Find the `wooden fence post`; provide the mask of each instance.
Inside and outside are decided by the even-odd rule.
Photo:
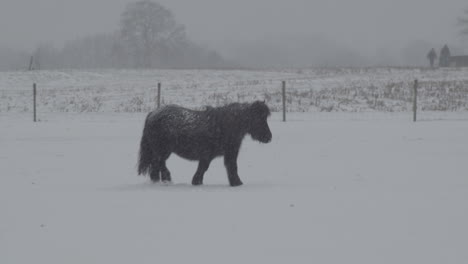
[[[282,93],[283,109],[283,122],[286,122],[286,82],[284,81],[282,81]]]
[[[159,110],[161,103],[161,83],[158,83],[157,99],[157,107]]]
[[[413,86],[414,91],[413,106],[413,122],[416,122],[417,118],[417,92],[418,86],[418,82],[417,78],[414,82],[414,88]]]
[[[35,123],[37,121],[36,116],[36,100],[37,94],[36,83],[33,83],[33,119]]]

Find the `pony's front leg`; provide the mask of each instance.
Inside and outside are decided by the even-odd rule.
[[[236,187],[234,186],[239,186],[243,184],[239,177],[238,172],[237,164],[238,148],[237,150],[231,151],[226,153],[224,157],[224,161],[228,176],[228,179],[231,186]]]

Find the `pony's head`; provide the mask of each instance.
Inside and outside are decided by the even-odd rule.
[[[271,113],[267,105],[262,101],[256,101],[248,106],[248,128],[247,133],[250,134],[253,139],[263,143],[269,143],[272,139],[272,134],[268,125],[267,120]]]

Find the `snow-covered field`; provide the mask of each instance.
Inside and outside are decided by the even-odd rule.
[[[415,68],[354,68],[254,71],[172,70],[105,70],[83,71],[78,70],[15,72],[0,72],[0,112],[32,112],[32,84],[37,83],[38,91],[37,108],[42,114],[63,112],[147,112],[156,105],[157,85],[159,81],[162,85],[162,104],[174,103],[197,108],[204,105],[220,105],[232,102],[242,102],[256,100],[266,100],[273,111],[280,111],[282,107],[281,81],[286,81],[287,97],[287,109],[291,112],[381,112],[412,112],[412,89],[414,80],[419,79],[419,108],[422,112],[437,111],[468,112],[468,69],[449,68],[432,70]]]
[[[188,185],[197,165],[172,155],[167,165],[172,172],[174,184],[169,186],[153,184],[146,178],[136,176],[136,158],[145,114],[102,113],[74,115],[59,112],[38,123],[31,123],[31,115],[23,113],[2,113],[0,117],[0,264],[34,263],[113,263],[345,263],[368,264],[384,263],[413,264],[468,263],[468,122],[464,120],[443,120],[412,123],[409,119],[354,120],[347,118],[310,120],[310,113],[294,114],[287,123],[279,122],[280,116],[275,114],[270,120],[273,142],[263,146],[246,137],[239,159],[239,173],[245,185],[238,188],[228,187],[226,174],[221,160],[215,160],[205,176],[205,185],[200,187]]]

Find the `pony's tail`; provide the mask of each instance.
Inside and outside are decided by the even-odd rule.
[[[138,163],[138,174],[141,175],[145,175],[149,173],[151,168],[152,153],[150,143],[148,139],[148,118],[145,123],[145,126],[143,130],[143,134],[141,139]]]

